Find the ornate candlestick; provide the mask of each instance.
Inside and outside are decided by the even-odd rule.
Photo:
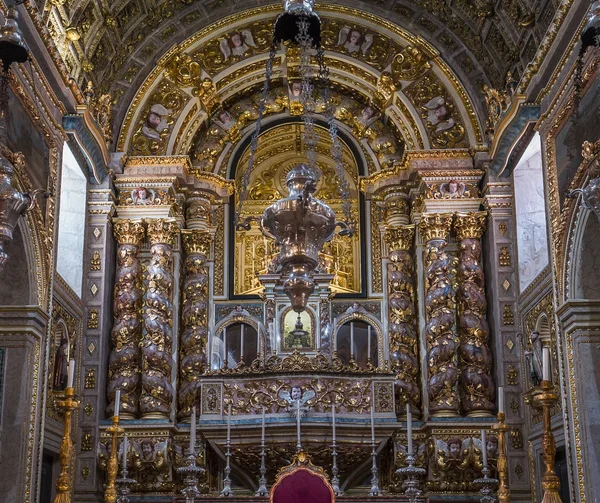
[[[414,503],[418,501],[419,496],[423,493],[420,488],[421,480],[426,475],[426,469],[414,466],[416,459],[410,451],[406,459],[408,466],[396,470],[396,474],[404,478],[402,486],[404,490],[404,494],[408,496],[410,503]]]
[[[266,486],[267,482],[266,473],[267,471],[265,463],[266,454],[264,438],[261,443],[261,465],[259,471],[260,474],[258,490],[255,492],[255,496],[268,496],[269,492]]]
[[[561,503],[561,499],[559,493],[560,481],[554,469],[554,465],[556,452],[556,446],[551,424],[551,407],[558,402],[558,396],[554,391],[552,384],[550,380],[544,379],[541,384],[541,392],[534,397],[534,401],[540,404],[543,412],[544,428],[544,432],[542,437],[543,449],[543,459],[545,467],[545,472],[542,478],[542,487],[545,492],[541,503]]]
[[[489,478],[490,470],[486,464],[482,470],[483,476],[482,478],[476,479],[472,482],[476,485],[481,486],[480,492],[482,496],[480,499],[480,503],[494,503],[497,501],[494,495],[494,490],[498,484],[498,480],[494,478]]]
[[[224,471],[225,475],[224,480],[224,485],[223,489],[220,494],[222,496],[227,497],[234,496],[231,488],[231,480],[230,475],[231,471],[230,462],[230,458],[231,454],[230,449],[230,440],[228,437],[226,444],[226,466]]]
[[[338,457],[336,440],[334,439],[332,443],[332,475],[331,484],[335,495],[339,496],[343,494],[340,489],[339,483],[339,479],[338,475],[339,471],[337,464],[337,455]]]
[[[200,492],[197,486],[200,475],[204,473],[205,469],[197,465],[195,452],[192,451],[187,457],[187,465],[177,468],[177,472],[182,476],[184,483],[184,487],[181,491],[186,499],[186,503],[193,503],[196,497],[200,495]]]
[[[382,490],[380,489],[379,482],[379,477],[378,473],[377,460],[376,444],[373,440],[372,447],[372,466],[371,471],[372,473],[371,484],[370,496],[378,496],[382,494]]]
[[[60,448],[61,472],[57,480],[57,492],[54,503],[70,503],[72,487],[70,469],[74,460],[74,452],[73,443],[71,439],[71,420],[72,412],[80,406],[80,400],[74,397],[74,387],[70,386],[65,389],[65,396],[64,400],[58,400],[56,405],[64,411],[65,416],[63,437]]]
[[[128,477],[128,471],[126,467],[127,466],[123,466],[121,472],[121,477],[115,480],[118,489],[117,490],[118,495],[117,498],[117,503],[129,503],[130,501],[128,496],[131,492],[131,487],[135,485],[137,482],[136,480]]]
[[[506,451],[506,433],[509,428],[505,423],[505,416],[502,405],[497,415],[498,423],[492,426],[492,429],[497,432],[498,442],[498,451],[497,466],[499,482],[499,486],[497,494],[499,503],[510,502],[510,492],[508,484],[508,463]]]
[[[124,432],[123,428],[119,427],[119,415],[114,415],[112,419],[112,426],[105,430],[112,435],[112,444],[110,456],[108,461],[107,474],[107,482],[104,497],[105,503],[117,503],[116,479],[118,471],[117,442],[119,434]]]

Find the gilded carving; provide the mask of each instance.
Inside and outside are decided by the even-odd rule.
[[[489,326],[486,319],[487,305],[485,290],[485,279],[481,259],[481,237],[485,229],[487,212],[456,213],[454,227],[459,245],[459,257],[457,277],[458,281],[458,319],[460,342],[459,353],[460,357],[462,409],[468,414],[491,413],[495,408],[494,398],[495,394],[492,376],[492,355],[489,345]]]
[[[386,230],[384,238],[389,251],[389,256],[391,263],[388,267],[389,328],[390,332],[390,355],[392,370],[396,375],[396,386],[399,410],[404,409],[403,404],[409,403],[419,410],[421,402],[419,380],[418,340],[416,320],[414,265],[411,251],[415,230],[414,225],[402,227],[391,227]]]
[[[502,314],[503,325],[507,326],[514,325],[514,314],[512,309],[510,305],[506,304],[503,308],[503,316]]]
[[[328,380],[314,379],[306,380],[274,379],[270,380],[258,380],[240,381],[230,384],[224,383],[224,406],[226,410],[230,403],[232,407],[232,415],[243,414],[260,414],[264,406],[267,413],[275,413],[287,411],[289,404],[287,400],[281,396],[281,391],[288,391],[295,386],[300,386],[304,393],[313,391],[316,395],[306,403],[315,412],[329,412],[333,401],[335,400],[338,412],[364,414],[370,412],[372,394],[371,381],[366,379],[355,380],[351,379],[334,379]]]
[[[111,334],[112,348],[109,361],[107,396],[108,400],[107,413],[113,414],[116,389],[121,388],[121,406],[123,414],[136,417],[139,411],[140,375],[141,353],[139,344],[141,337],[141,324],[140,315],[142,307],[142,272],[138,254],[140,245],[145,233],[142,223],[138,221],[126,220],[114,220],[114,233],[118,244],[113,306],[114,314],[114,324]]]
[[[455,308],[454,289],[450,279],[451,262],[445,250],[453,216],[452,214],[423,214],[419,226],[420,231],[427,244],[425,259],[425,301],[426,323],[425,332],[427,349],[428,387],[430,404],[429,408],[433,415],[455,415],[458,410],[459,402],[456,386],[458,379],[458,363],[457,359],[458,339],[455,329]]]
[[[182,329],[180,339],[179,363],[180,369],[180,386],[178,395],[179,417],[186,418],[190,416],[192,406],[197,405],[199,399],[200,377],[206,372],[207,358],[209,297],[208,293],[209,275],[206,263],[210,256],[212,238],[210,232],[198,230],[186,230],[181,233],[186,254],[184,269],[185,277],[183,287],[182,314]]]
[[[221,385],[209,384],[205,384],[202,388],[202,414],[221,414]]]
[[[470,182],[464,183],[453,179],[447,182],[428,184],[428,190],[426,196],[429,199],[450,199],[473,198],[477,198],[479,194],[478,186],[477,182]]]
[[[425,72],[431,68],[428,57],[420,48],[409,45],[396,54],[393,59],[391,65],[391,71],[395,82],[406,81],[412,81],[418,78]]]
[[[511,265],[511,256],[508,247],[504,246],[500,250],[498,259],[500,267],[510,267]]]
[[[454,104],[443,85],[430,70],[424,76],[408,87],[405,91],[415,106],[421,110],[421,114],[432,148],[454,148],[465,146],[465,129],[457,112]]]
[[[93,440],[92,433],[89,431],[83,433],[81,440],[81,450],[84,451],[91,451],[93,447]]]
[[[90,270],[93,271],[97,271],[101,270],[101,261],[100,252],[98,251],[94,251],[90,260]]]
[[[167,205],[172,203],[172,199],[166,191],[162,189],[154,189],[140,186],[130,191],[119,191],[119,205],[125,206],[127,205],[142,206]]]
[[[502,236],[505,236],[508,230],[508,228],[506,222],[502,221],[500,221],[498,225],[498,227],[499,231]]]
[[[375,401],[375,412],[385,413],[386,412],[394,412],[393,388],[391,383],[374,383]]]
[[[171,464],[169,458],[169,439],[153,438],[143,438],[141,439],[134,439],[131,444],[132,456],[132,466],[140,490],[144,492],[158,490],[167,490],[171,489],[172,481]]]
[[[518,379],[519,375],[518,370],[517,370],[515,365],[509,365],[508,370],[506,375],[507,383],[508,385],[513,386],[517,386],[519,383]]]
[[[97,309],[90,309],[88,315],[87,328],[90,329],[97,329],[99,324],[99,310]]]
[[[510,432],[511,444],[511,445],[513,449],[522,449],[523,447],[523,437],[521,431],[519,427],[513,427]]]
[[[148,265],[146,277],[147,285],[144,297],[143,312],[144,328],[140,344],[141,348],[141,379],[140,410],[145,417],[170,417],[173,392],[171,381],[173,360],[172,351],[173,336],[172,329],[173,262],[173,246],[177,239],[178,227],[174,220],[158,219],[149,221],[147,232],[150,245],[150,261]]]
[[[96,387],[96,369],[92,367],[87,369],[86,372],[84,384],[84,388],[87,389],[95,389]]]

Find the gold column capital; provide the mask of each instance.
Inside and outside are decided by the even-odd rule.
[[[486,220],[488,215],[487,211],[481,211],[483,212],[456,213],[454,224],[454,228],[458,239],[460,241],[464,239],[479,239],[481,238],[486,227]]]
[[[183,243],[186,254],[190,255],[195,254],[209,256],[213,238],[210,232],[197,229],[191,230],[187,229],[182,231],[182,235]]]
[[[404,225],[406,226],[392,227],[388,227],[385,232],[384,237],[385,242],[390,252],[395,251],[409,251],[411,248],[413,243],[415,230],[415,225]]]
[[[122,219],[113,219],[113,231],[115,238],[120,245],[127,244],[139,246],[143,240],[145,231],[143,223],[141,220]]]
[[[447,241],[452,225],[454,214],[452,213],[425,213],[421,215],[421,219],[419,223],[419,229],[423,237],[426,242],[437,239]]]
[[[172,246],[175,244],[176,239],[179,228],[175,219],[168,218],[170,219],[165,219],[147,220],[148,227],[147,231],[149,239],[151,245],[160,244],[166,244]]]

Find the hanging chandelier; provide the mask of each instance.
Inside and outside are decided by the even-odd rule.
[[[333,238],[338,227],[341,235],[352,235],[355,226],[351,212],[350,191],[342,159],[342,149],[334,116],[335,106],[332,102],[329,81],[329,72],[325,64],[324,51],[321,45],[321,20],[314,10],[314,0],[284,0],[284,11],[276,20],[270,53],[266,68],[266,77],[259,107],[259,115],[251,141],[248,165],[242,179],[241,190],[235,215],[236,227],[249,230],[253,217],[241,220],[242,207],[246,198],[263,119],[266,99],[269,92],[276,50],[282,45],[299,47],[300,53],[301,102],[303,109],[303,140],[306,147],[307,162],[297,165],[291,169],[286,178],[289,196],[275,202],[265,210],[259,221],[262,234],[274,240],[279,247],[278,263],[281,267],[284,291],[289,298],[293,310],[299,313],[305,310],[309,298],[315,288],[313,273],[318,264],[318,256],[326,242]],[[321,173],[317,163],[316,147],[319,139],[315,129],[315,110],[318,99],[325,105],[324,117],[327,123],[331,146],[330,154],[334,161],[340,196],[343,202],[344,222],[338,222],[332,208],[314,196]],[[314,56],[318,66],[317,70],[310,62]]]
[[[2,271],[8,257],[5,247],[13,240],[13,234],[19,218],[35,204],[35,195],[44,191],[38,190],[31,194],[19,192],[13,185],[14,165],[0,152],[0,271]],[[2,62],[0,73],[0,143],[1,147],[7,147],[7,133],[9,117],[9,68],[14,63],[24,63],[28,58],[28,52],[17,23],[18,13],[15,7],[11,6],[8,11],[4,25],[0,29],[0,58]]]

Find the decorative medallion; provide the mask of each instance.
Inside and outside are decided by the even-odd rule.
[[[98,286],[94,283],[90,288],[90,290],[91,292],[94,297],[96,296],[99,290]]]
[[[89,417],[92,414],[94,409],[92,404],[89,402],[85,405],[84,410],[85,414]]]
[[[505,236],[508,230],[507,225],[504,221],[500,221],[498,227],[500,232],[502,236]]]
[[[505,278],[502,284],[503,288],[507,293],[511,286],[511,284],[507,278]]]
[[[514,341],[510,338],[508,338],[506,344],[506,345],[510,352],[514,347]]]
[[[91,472],[91,471],[89,467],[90,466],[84,465],[81,471],[81,474],[84,481],[86,481],[88,478]]]
[[[96,346],[93,341],[91,342],[90,342],[87,348],[91,356],[94,352],[96,350]]]
[[[101,232],[100,228],[96,227],[93,231],[93,234],[95,237],[97,241],[100,237],[102,233],[102,230]]]

